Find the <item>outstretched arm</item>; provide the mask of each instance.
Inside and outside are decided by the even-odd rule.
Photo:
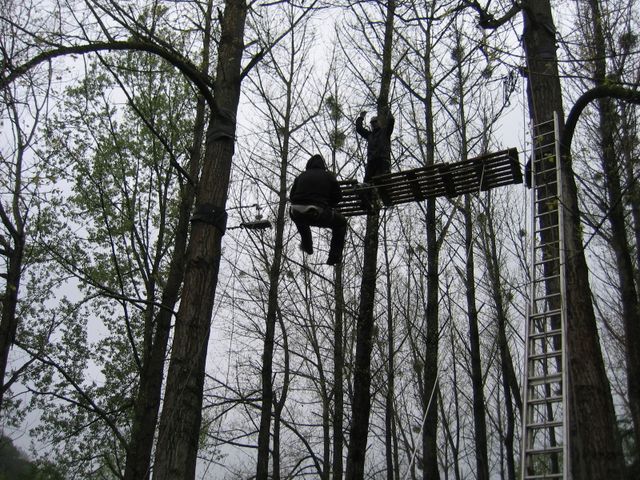
[[[368,139],[368,137],[370,133],[370,131],[363,126],[365,112],[362,112],[358,118],[357,118],[355,123],[356,127],[356,132],[366,139]]]

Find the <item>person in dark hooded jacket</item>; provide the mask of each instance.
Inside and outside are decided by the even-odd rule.
[[[334,209],[340,201],[342,196],[339,184],[335,176],[326,169],[325,161],[321,155],[313,155],[306,164],[306,169],[295,178],[289,195],[290,203],[290,215],[296,226],[301,237],[301,248],[305,253],[313,254],[313,244],[310,226],[332,228],[332,236],[327,264],[334,265],[341,262],[347,225],[346,218],[339,212]]]
[[[391,135],[396,121],[389,111],[385,116],[387,120],[383,123],[379,117],[372,117],[370,121],[371,130],[367,129],[363,124],[366,112],[361,112],[355,123],[357,133],[367,140],[367,163],[365,167],[364,182],[368,182],[371,178],[382,174],[389,173],[390,169],[391,141]]]

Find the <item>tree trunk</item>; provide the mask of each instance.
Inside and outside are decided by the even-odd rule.
[[[8,238],[1,236],[0,255],[6,257],[5,290],[0,296],[2,307],[0,322],[0,413],[2,410],[4,394],[8,386],[5,381],[9,352],[15,340],[19,320],[16,314],[20,284],[22,273],[26,240],[24,227],[25,219],[20,211],[20,206],[22,202],[23,187],[22,183],[23,163],[26,146],[25,141],[18,124],[19,115],[16,109],[16,104],[11,93],[6,92],[6,101],[10,117],[15,118],[15,127],[18,131],[16,135],[17,147],[15,169],[12,174],[13,178],[6,183],[13,181],[9,213],[5,210],[4,205],[0,205],[0,219],[8,234]]]
[[[424,362],[423,379],[424,391],[422,400],[423,406],[424,423],[422,436],[423,480],[436,480],[440,479],[438,461],[438,395],[432,394],[437,389],[438,375],[439,337],[440,332],[439,315],[439,255],[440,245],[436,228],[436,199],[430,197],[425,203],[426,253],[427,257],[426,286],[427,296],[425,318],[426,327],[424,351]],[[425,47],[423,61],[425,87],[425,95],[422,101],[424,106],[425,132],[424,142],[426,146],[423,154],[425,158],[425,166],[435,165],[435,135],[433,105],[434,89],[432,81],[433,77],[431,69],[431,22],[427,22],[425,33]]]
[[[290,379],[290,361],[288,345],[288,337],[282,316],[280,310],[278,309],[277,315],[280,326],[283,333],[284,363],[284,375],[282,392],[279,400],[274,401],[274,416],[273,453],[273,480],[278,480],[281,478],[280,471],[280,439],[282,412],[286,402]]]
[[[424,370],[423,379],[424,387],[423,408],[426,413],[423,431],[423,460],[424,464],[423,475],[424,480],[434,480],[439,479],[437,435],[438,437],[438,397],[430,393],[437,388],[438,375],[439,333],[440,335],[439,314],[439,252],[440,248],[436,228],[436,201],[433,197],[426,200],[426,217],[425,222],[427,250],[427,303],[425,316],[426,324],[426,339],[424,349]],[[428,97],[425,102],[426,133],[427,153],[426,166],[433,165],[435,161],[434,131],[432,107],[431,101],[432,93],[429,75]]]
[[[360,292],[360,302],[357,323],[356,354],[354,369],[354,392],[352,421],[346,471],[346,480],[360,480],[364,478],[364,468],[371,403],[370,392],[371,376],[370,369],[374,320],[373,316],[375,299],[379,230],[379,207],[368,216],[365,237],[363,269]],[[390,0],[387,4],[383,53],[382,77],[379,97],[377,101],[378,109],[378,116],[386,120],[391,79],[391,61],[395,0]]]
[[[343,371],[344,373],[344,328],[343,324],[344,312],[344,301],[342,275],[342,267],[339,263],[335,272],[335,319],[333,349],[334,369],[333,400],[334,398],[333,421],[333,463],[332,467],[334,480],[342,480],[343,474],[343,453],[344,437],[343,426],[344,404]]]
[[[178,299],[184,275],[184,263],[189,230],[189,222],[195,196],[195,186],[191,182],[195,182],[198,176],[205,125],[206,100],[200,95],[197,102],[193,144],[190,154],[188,174],[190,178],[186,181],[181,196],[178,213],[178,221],[175,234],[175,243],[168,274],[162,295],[161,306],[155,317],[155,331],[146,350],[140,375],[140,383],[135,404],[129,446],[127,453],[124,476],[124,480],[136,480],[149,478],[152,449],[156,430],[160,405],[166,353],[174,309]],[[206,21],[202,69],[206,73],[209,69],[209,53],[211,22],[211,1],[209,1]]]
[[[514,402],[522,415],[522,403],[507,338],[506,327],[508,323],[503,291],[501,284],[500,261],[497,249],[493,214],[491,206],[491,197],[489,193],[487,200],[481,238],[491,287],[491,294],[496,312],[497,328],[497,343],[500,357],[501,379],[505,405],[506,429],[503,440],[506,452],[507,476],[508,480],[515,480],[516,474],[514,443],[515,422],[516,418],[513,406]]]
[[[615,135],[618,125],[614,102],[608,97],[603,97],[597,100],[599,116],[600,145],[608,199],[608,215],[611,228],[611,246],[614,252],[618,274],[625,338],[628,396],[635,436],[635,445],[640,445],[640,347],[640,338],[639,303],[634,281],[633,260],[627,237],[624,207],[620,176],[620,169],[615,148]],[[606,48],[599,1],[589,0],[589,4],[594,36],[595,65],[594,80],[596,86],[607,83],[606,60]]]
[[[198,220],[193,222],[191,237],[188,245],[184,284],[176,323],[156,453],[154,478],[160,480],[181,480],[193,479],[195,474],[201,418],[206,359],[211,319],[221,255],[221,244],[224,228],[218,218],[225,208],[235,139],[236,115],[239,101],[241,81],[241,64],[244,47],[243,39],[247,7],[243,0],[227,0],[223,16],[221,36],[218,49],[218,63],[214,88],[215,109],[211,113],[206,142],[204,165],[196,196],[196,213]]]
[[[140,383],[135,403],[131,437],[127,453],[124,480],[136,480],[149,478],[151,457],[161,399],[161,395],[166,353],[174,307],[178,300],[184,274],[184,263],[191,211],[195,195],[194,186],[187,182],[180,202],[178,222],[176,229],[174,249],[165,286],[162,295],[161,306],[155,317],[155,330],[152,341],[144,358],[140,376]],[[190,160],[189,176],[195,181],[199,168],[202,141],[204,133],[205,100],[200,97],[198,101],[193,148]]]
[[[386,474],[387,480],[393,480],[395,471],[398,466],[397,457],[393,454],[396,453],[394,448],[395,434],[394,428],[395,410],[394,404],[395,396],[395,341],[392,302],[391,275],[390,262],[388,253],[386,233],[386,222],[384,230],[385,234],[384,244],[385,248],[384,254],[386,278],[386,299],[387,335],[387,373],[385,407],[385,446]]]
[[[13,226],[9,229],[13,242],[13,246],[5,248],[8,266],[6,276],[6,283],[5,290],[1,297],[2,303],[2,316],[0,320],[0,412],[6,387],[4,380],[6,374],[9,352],[14,342],[18,324],[18,318],[16,314],[18,299],[18,295],[21,277],[24,251],[25,245],[25,237],[22,225],[18,225],[15,229]]]
[[[487,439],[486,434],[485,403],[483,385],[483,379],[480,354],[480,339],[478,327],[478,314],[476,306],[474,253],[473,248],[473,226],[470,195],[466,194],[464,214],[465,222],[465,240],[466,260],[465,283],[467,307],[467,315],[469,326],[469,345],[471,369],[471,380],[473,395],[474,436],[476,464],[476,475],[479,480],[489,480]]]
[[[370,393],[370,386],[371,382],[370,367],[374,321],[373,320],[376,283],[377,257],[378,245],[379,211],[368,215],[365,238],[363,271],[360,292],[360,303],[357,321],[356,348],[356,355],[354,369],[354,394],[352,408],[352,420],[350,432],[350,439],[347,460],[346,480],[362,480],[364,476],[364,467],[371,402]]]
[[[570,459],[573,478],[606,479],[622,477],[622,453],[616,430],[614,409],[610,389],[603,362],[588,281],[588,271],[582,245],[576,186],[572,171],[570,158],[562,158],[561,165],[563,176],[563,192],[566,214],[564,229],[566,256],[565,272],[567,296],[566,300],[569,371],[569,385],[566,391],[570,400],[569,420],[571,427],[570,447],[571,451]],[[522,3],[524,22],[523,38],[527,62],[529,111],[532,122],[537,125],[553,119],[554,111],[562,118],[562,104],[555,41],[555,32],[549,0],[528,0]]]

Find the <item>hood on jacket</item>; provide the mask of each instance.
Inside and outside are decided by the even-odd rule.
[[[306,165],[306,170],[313,169],[321,169],[325,170],[326,169],[326,165],[324,160],[322,156],[318,154],[311,156]]]

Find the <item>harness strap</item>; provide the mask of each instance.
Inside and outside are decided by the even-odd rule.
[[[226,232],[227,213],[223,208],[205,202],[204,204],[196,205],[194,210],[195,210],[191,218],[191,222],[201,222],[212,225],[216,228],[223,234]]]
[[[315,217],[320,215],[324,209],[315,205],[302,205],[292,204],[290,207],[290,214],[294,215],[296,214],[303,215],[311,217]]]

